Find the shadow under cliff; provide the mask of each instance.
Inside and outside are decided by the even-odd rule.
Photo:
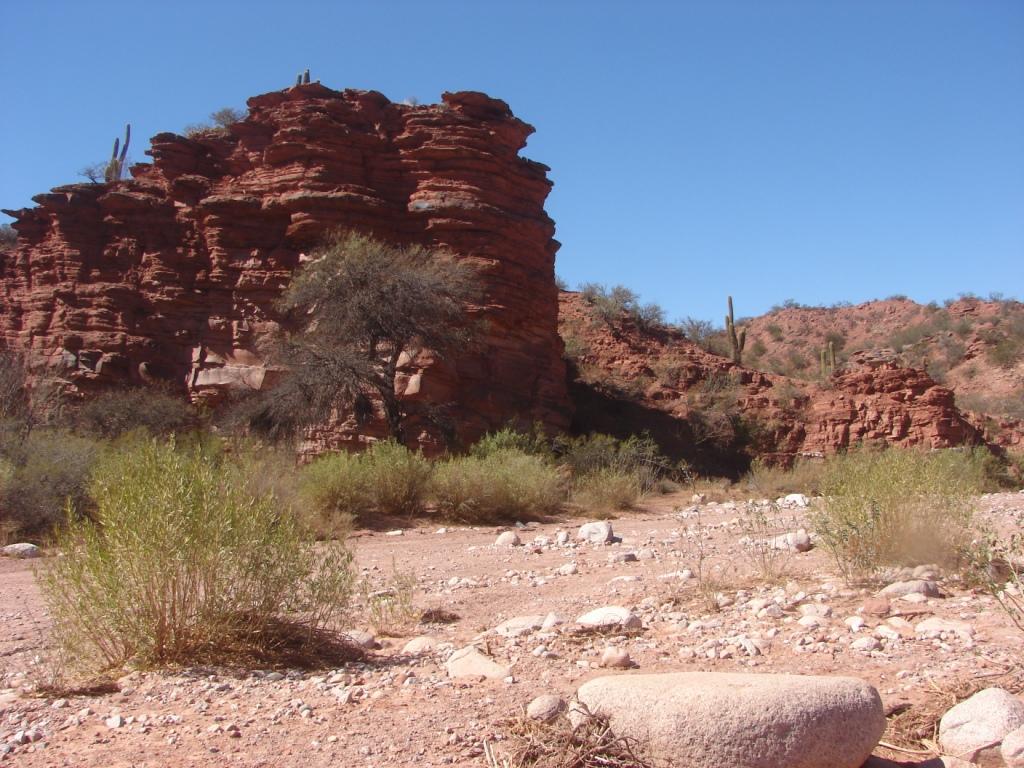
[[[711,441],[698,439],[691,423],[658,409],[608,393],[576,379],[570,381],[569,392],[574,408],[571,430],[573,434],[604,433],[622,439],[647,432],[659,445],[663,453],[674,461],[684,460],[700,475],[722,476],[737,479],[750,470],[751,457],[744,449],[741,437],[730,441]]]

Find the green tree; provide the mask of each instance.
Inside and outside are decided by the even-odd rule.
[[[396,392],[396,381],[403,352],[412,359],[428,348],[438,358],[470,343],[474,330],[464,308],[478,294],[478,284],[474,273],[456,261],[450,254],[416,245],[396,246],[353,231],[332,234],[324,245],[311,254],[312,260],[298,271],[278,304],[288,329],[273,339],[268,351],[270,361],[287,371],[280,384],[259,398],[247,417],[251,427],[272,439],[293,435],[298,429],[326,418],[334,407],[353,411],[358,418],[368,417],[374,400],[381,405],[390,436],[401,442],[408,408]]]

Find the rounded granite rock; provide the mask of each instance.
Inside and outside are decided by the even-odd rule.
[[[573,718],[579,720],[583,704],[587,712],[608,718],[613,733],[635,739],[652,758],[691,768],[858,768],[868,758],[886,727],[881,699],[876,689],[859,679],[846,677],[690,672],[686,673],[623,675],[596,678],[579,687]]]

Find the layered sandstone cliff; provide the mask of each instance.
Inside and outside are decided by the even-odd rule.
[[[443,247],[479,269],[485,290],[480,305],[466,309],[486,330],[480,347],[440,361],[426,355],[406,362],[400,381],[402,394],[425,414],[442,405],[463,442],[512,420],[540,421],[554,429],[567,428],[569,415],[554,275],[554,225],[542,207],[551,186],[544,166],[518,156],[533,128],[514,117],[505,103],[473,92],[445,93],[441,105],[402,106],[373,91],[335,91],[315,83],[250,98],[248,116],[228,129],[192,135],[158,134],[151,141],[152,164],[133,166],[131,181],[63,186],[34,198],[38,207],[11,212],[19,237],[16,249],[0,257],[0,330],[4,346],[29,353],[34,363],[57,372],[80,390],[118,383],[172,382],[196,398],[219,399],[226,390],[259,389],[273,384],[258,350],[261,337],[276,326],[274,303],[304,254],[334,227],[356,228],[389,240]],[[341,421],[312,435],[321,446],[358,438],[353,423]],[[421,418],[418,441],[427,448],[439,446],[439,430]],[[381,434],[380,422],[358,429],[359,434]]]
[[[932,380],[927,373],[864,353],[855,356],[825,381],[811,382],[744,368],[723,357],[709,353],[670,327],[643,329],[625,315],[612,322],[600,318],[580,293],[561,293],[561,331],[574,361],[575,380],[571,390],[576,403],[576,429],[595,429],[626,434],[647,429],[670,450],[711,471],[740,470],[755,456],[785,464],[799,457],[827,455],[860,443],[941,448],[984,442],[983,434],[956,406],[953,393]]]

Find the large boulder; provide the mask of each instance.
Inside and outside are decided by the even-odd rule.
[[[945,753],[983,764],[1000,765],[1000,744],[1007,735],[1024,725],[1024,702],[1001,688],[988,688],[977,693],[953,707],[942,716],[939,726],[939,744]]]
[[[30,543],[15,543],[0,548],[0,554],[9,557],[20,558],[24,559],[40,557],[42,553],[39,547]]]
[[[636,739],[652,758],[688,768],[858,768],[867,759],[885,729],[885,718],[879,693],[870,685],[856,678],[786,675],[691,672],[600,677],[583,684],[577,692],[577,699],[590,713],[608,718],[613,733]],[[583,717],[578,703],[572,717]]]

